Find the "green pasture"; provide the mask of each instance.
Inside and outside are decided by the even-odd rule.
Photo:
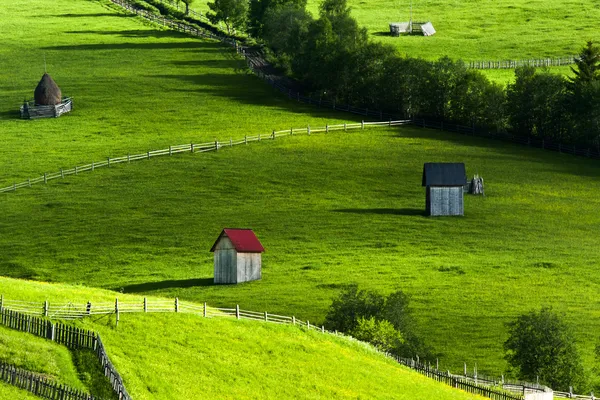
[[[118,329],[114,323],[114,316],[95,316],[76,322],[77,326],[99,332],[110,358],[122,376],[127,389],[134,399],[163,400],[188,398],[192,399],[301,398],[309,399],[326,398],[410,399],[419,398],[460,399],[481,399],[431,380],[401,366],[373,350],[370,346],[343,338],[295,327],[252,321],[215,318],[204,318],[199,315],[170,313],[166,314],[121,314]],[[51,301],[70,301],[77,304],[87,301],[105,301],[113,297],[114,293],[97,289],[23,281],[0,278],[0,287],[6,298],[38,299],[46,296]],[[4,330],[10,337],[21,338],[29,346],[32,342],[32,336],[0,328],[0,340],[4,340]],[[119,295],[123,302],[141,301],[141,296]],[[15,398],[4,394],[0,386],[0,399]],[[57,347],[42,339],[33,339]],[[37,359],[44,357],[43,353],[32,357]]]
[[[347,115],[302,105],[289,100],[248,72],[243,61],[229,48],[214,42],[197,39],[149,25],[142,20],[124,13],[107,1],[58,1],[20,0],[1,7],[0,55],[0,186],[5,186],[53,171],[119,156],[166,148],[171,145],[240,138],[245,135],[268,134],[274,129],[284,127],[320,126],[328,122],[347,120]],[[44,71],[44,57],[50,74],[61,88],[63,94],[74,98],[74,111],[62,118],[30,121],[19,120],[18,110],[24,99],[31,99],[35,88]]]
[[[38,400],[40,398],[24,390],[19,389],[3,382],[0,382],[0,398],[10,400],[8,399],[31,400]]]
[[[378,0],[374,1],[348,0],[348,4],[352,7],[352,14],[362,26],[366,27],[372,37],[397,47],[400,52],[411,56],[435,59],[445,55],[455,59],[459,58],[467,61],[533,59],[577,54],[587,40],[599,40],[596,23],[600,15],[600,9],[594,1],[556,0],[500,0],[469,0],[465,1],[453,0],[413,0],[413,21],[431,21],[437,32],[433,37],[414,36],[392,37],[388,35],[390,22],[409,21],[411,0]],[[320,0],[309,0],[309,8],[316,14]]]
[[[23,333],[0,326],[0,361],[9,363],[23,369],[45,375],[47,378],[59,383],[81,390],[87,390],[86,386],[81,382],[70,352],[66,347],[30,334]]]
[[[118,292],[157,295],[281,314],[322,322],[330,302],[350,283],[385,293],[400,289],[410,293],[419,331],[440,355],[441,366],[460,371],[464,362],[478,365],[481,372],[503,373],[502,344],[506,337],[505,323],[519,314],[546,305],[564,313],[575,328],[585,359],[590,362],[600,326],[599,309],[598,195],[599,162],[488,140],[407,127],[289,137],[203,154],[186,154],[121,165],[0,195],[0,275],[113,289],[113,296],[124,296]],[[243,63],[224,47],[156,28],[112,9],[105,1],[54,1],[20,0],[0,8],[3,44],[0,48],[0,187],[58,169],[176,144],[236,138],[292,127],[320,126],[353,117],[290,102],[243,69]],[[424,189],[420,186],[422,164],[431,161],[466,162],[468,174],[481,173],[486,181],[486,198],[466,196],[464,218],[428,218],[424,216]],[[212,286],[212,254],[208,251],[223,227],[252,227],[265,246],[263,280],[236,286]],[[44,55],[49,70],[64,92],[75,97],[75,111],[57,120],[20,121],[15,113],[24,97],[30,97],[42,73]],[[9,294],[14,283],[0,284],[0,293]],[[44,298],[44,288],[34,296]],[[88,289],[79,287],[83,298]]]
[[[1,275],[108,288],[118,292],[157,294],[225,306],[240,304],[242,308],[296,316],[319,324],[332,300],[346,284],[354,283],[385,293],[401,288],[410,294],[420,331],[441,355],[443,364],[458,369],[464,360],[487,371],[500,373],[504,368],[502,345],[507,333],[503,324],[522,312],[548,305],[565,312],[575,326],[585,353],[590,355],[597,339],[597,268],[600,263],[596,234],[598,223],[598,162],[487,140],[412,128],[377,130],[288,137],[209,153],[159,158],[105,169],[2,195],[0,202],[4,215],[0,245],[0,271]],[[428,218],[424,216],[424,190],[420,185],[423,162],[432,161],[465,161],[469,175],[478,172],[486,178],[486,198],[466,196],[465,218]],[[265,246],[263,280],[236,286],[214,286],[211,246],[223,227],[253,227]]]

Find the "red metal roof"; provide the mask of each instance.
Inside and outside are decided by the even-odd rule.
[[[229,238],[237,251],[240,252],[261,253],[265,251],[264,247],[262,245],[254,233],[251,229],[239,229],[225,228],[221,233],[216,241],[213,245],[210,251],[214,252],[216,245],[225,234]]]

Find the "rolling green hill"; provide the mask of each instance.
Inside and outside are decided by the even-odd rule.
[[[113,317],[93,316],[83,321],[77,321],[78,325],[99,332],[111,359],[119,371],[130,394],[135,400],[203,399],[287,398],[384,399],[480,399],[415,373],[376,352],[369,346],[340,337],[288,326],[250,321],[201,317],[196,314],[122,314],[118,329],[114,326]],[[79,304],[88,300],[100,301],[110,298],[113,294],[102,290],[11,280],[0,277],[0,289],[12,296],[32,299],[44,295],[52,301],[71,301]],[[43,340],[24,334],[0,329],[0,338],[21,336],[24,343],[33,344]],[[12,399],[10,389],[0,385],[0,399]],[[142,300],[139,296],[121,295],[121,300],[129,302]],[[48,358],[48,352],[42,352],[34,358]]]
[[[519,314],[546,304],[566,313],[588,361],[592,358],[598,326],[598,196],[600,168],[597,162],[481,139],[406,127],[286,138],[205,154],[188,154],[117,166],[0,196],[0,275],[78,284],[132,293],[147,293],[292,315],[320,323],[330,303],[346,285],[353,283],[385,293],[400,289],[410,294],[420,333],[441,355],[442,365],[454,369],[477,362],[480,371],[498,374],[505,369],[501,348],[506,336],[505,323]],[[280,96],[241,68],[240,61],[222,46],[156,29],[110,8],[105,1],[55,1],[18,0],[0,9],[4,29],[0,35],[8,45],[0,48],[0,141],[0,180],[6,185],[59,168],[175,144],[245,136],[293,126],[322,126],[349,117],[299,105]],[[424,161],[464,161],[470,174],[478,172],[486,179],[486,198],[467,197],[465,218],[424,218],[424,191],[419,184]],[[222,227],[253,227],[265,245],[263,281],[235,286],[212,286],[212,254],[208,251]],[[45,54],[49,69],[65,93],[75,97],[75,112],[56,120],[19,121],[14,112],[25,95],[30,96],[41,73]],[[0,286],[1,293],[14,289]]]

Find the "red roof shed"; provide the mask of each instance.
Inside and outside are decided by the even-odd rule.
[[[262,276],[261,269],[262,264],[261,255],[265,250],[253,231],[249,229],[239,229],[225,228],[221,233],[212,247],[210,252],[214,252],[214,261],[215,283],[239,283],[254,280],[261,279]]]

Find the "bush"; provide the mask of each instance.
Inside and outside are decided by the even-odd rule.
[[[505,358],[516,371],[519,378],[530,381],[535,381],[539,377],[539,381],[549,386],[555,390],[568,391],[570,386],[581,389],[585,382],[584,373],[580,358],[571,329],[567,325],[560,316],[548,308],[543,308],[538,312],[532,312],[522,315],[508,325],[509,331],[509,337],[504,344],[506,352]]]
[[[389,321],[383,320],[377,320],[373,317],[366,319],[362,317],[357,320],[356,327],[349,333],[357,339],[368,342],[375,346],[378,350],[385,352],[392,352],[400,347],[404,342],[404,340],[401,333],[395,329],[393,325]]]

